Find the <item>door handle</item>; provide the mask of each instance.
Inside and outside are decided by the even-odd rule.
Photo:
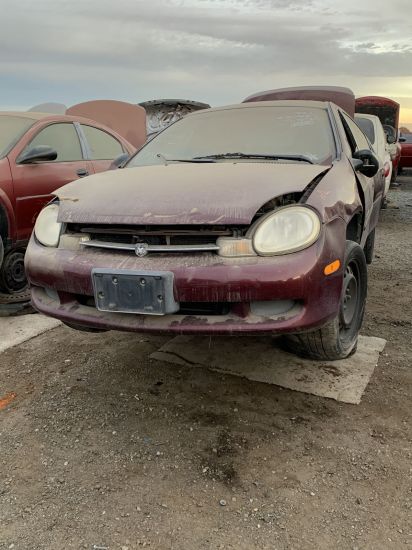
[[[76,172],[76,174],[80,177],[84,177],[89,175],[89,172],[84,168],[79,168]]]

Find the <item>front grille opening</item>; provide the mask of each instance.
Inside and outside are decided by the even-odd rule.
[[[96,307],[96,304],[94,296],[82,295],[76,295],[76,298],[78,302],[82,305],[90,307]]]
[[[218,238],[222,236],[234,236],[239,237],[245,235],[248,227],[244,226],[237,227],[231,226],[188,225],[170,226],[154,226],[100,225],[68,224],[66,229],[67,233],[83,233],[89,235],[92,241],[96,241],[112,243],[131,244],[145,243],[149,245],[161,245],[165,246],[182,245],[196,245],[215,244]]]
[[[180,302],[180,308],[177,314],[184,315],[206,315],[210,316],[217,315],[225,315],[229,314],[230,310],[232,304],[225,302]]]
[[[218,315],[228,315],[231,309],[234,304],[227,302],[180,302],[180,309],[175,313],[178,315],[205,315],[209,316]],[[82,305],[95,308],[96,304],[94,296],[82,295],[76,295],[77,301]]]

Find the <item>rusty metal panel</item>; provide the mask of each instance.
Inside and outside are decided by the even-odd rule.
[[[389,126],[398,130],[399,124],[400,104],[388,98],[377,96],[364,96],[356,99],[355,106],[357,113],[368,114],[378,116],[382,124]]]
[[[329,101],[334,103],[340,107],[352,117],[354,116],[355,108],[355,97],[353,91],[346,87],[330,86],[307,86],[302,87],[293,87],[283,88],[259,92],[249,96],[242,103],[249,102],[283,100],[302,100],[325,101]]]
[[[147,132],[148,138],[152,137],[177,120],[192,112],[211,107],[208,104],[189,100],[171,99],[161,99],[159,100],[153,100],[140,103],[139,105],[146,110],[147,118]]]
[[[66,114],[74,116],[81,116],[95,121],[105,125],[115,131],[138,149],[146,142],[146,115],[145,111],[142,107],[125,102],[110,100],[95,100],[77,104],[67,109]]]

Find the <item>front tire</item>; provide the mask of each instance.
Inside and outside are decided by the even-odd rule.
[[[4,256],[4,247],[2,238],[0,235],[0,270],[2,265]]]
[[[343,281],[341,298],[338,316],[319,329],[305,333],[288,336],[286,339],[288,350],[307,358],[332,361],[346,358],[356,351],[359,332],[362,324],[367,293],[367,269],[365,255],[360,245],[352,241],[346,241],[345,258],[343,269]]]

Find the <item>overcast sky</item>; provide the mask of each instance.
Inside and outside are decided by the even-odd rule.
[[[106,98],[137,102],[157,98],[184,98],[207,102],[213,105],[238,102],[251,93],[266,89],[298,85],[340,85],[352,87],[356,95],[384,95],[399,101],[402,107],[401,120],[412,124],[412,0],[62,0],[0,0],[0,109],[25,108],[47,101],[54,101],[70,105],[84,100]]]

